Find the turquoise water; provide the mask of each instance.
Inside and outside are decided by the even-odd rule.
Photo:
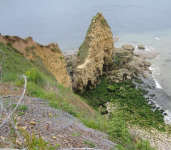
[[[63,1],[55,0],[44,1],[40,0],[31,0],[27,1],[19,0],[15,1],[9,0],[1,0],[0,5],[0,33],[3,35],[17,35],[23,38],[31,35],[36,42],[45,45],[52,42],[57,42],[62,51],[71,53],[77,50],[84,40],[87,30],[92,18],[100,11],[106,19],[111,28],[113,35],[119,36],[120,40],[114,45],[119,46],[123,44],[133,44],[135,47],[139,44],[143,44],[150,50],[156,50],[161,53],[155,59],[151,59],[153,74],[154,79],[156,79],[156,83],[165,91],[168,96],[171,96],[171,24],[171,1],[167,0],[160,1],[152,0],[145,0],[141,1],[133,0],[110,0],[106,1],[102,0],[88,0],[84,1],[76,0],[67,0]],[[171,111],[171,100],[167,98],[167,102],[160,100],[160,105],[166,109]]]

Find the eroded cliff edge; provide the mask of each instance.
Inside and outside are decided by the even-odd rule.
[[[84,41],[80,47],[78,51],[77,57],[77,61],[78,65],[75,72],[74,76],[73,89],[77,91],[84,91],[84,90],[87,86],[91,89],[95,88],[99,81],[99,76],[102,76],[103,72],[103,70],[108,71],[113,62],[112,58],[114,45],[113,36],[113,35],[109,26],[107,22],[103,16],[102,13],[97,13],[97,15],[93,18],[89,27]]]
[[[71,80],[67,72],[65,59],[62,52],[57,44],[58,43],[52,43],[46,46],[42,45],[39,44],[34,41],[33,41],[32,37],[29,37],[25,39],[23,39],[17,36],[2,36],[0,33],[0,42],[4,42],[6,44],[10,45],[16,49],[16,52],[18,52],[30,60],[35,60],[33,59],[41,58],[43,62],[43,63],[51,72],[55,77],[59,83],[64,85],[66,87],[72,88],[71,85]]]

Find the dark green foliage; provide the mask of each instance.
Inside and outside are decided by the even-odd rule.
[[[105,82],[105,78],[103,77],[99,78],[101,79],[101,83],[96,87],[97,88],[93,90],[89,90],[85,91],[83,95],[81,96],[86,99],[87,99],[89,105],[93,106],[96,109],[101,105],[107,102],[109,96],[108,93],[107,86],[108,88],[108,84],[109,83]]]
[[[60,57],[61,61],[63,58],[61,55]]]
[[[136,81],[134,82],[141,84],[145,83],[140,79],[137,78],[133,80]]]
[[[105,77],[101,77],[101,83],[95,88],[97,89],[89,90],[85,91],[82,97],[87,100],[89,105],[93,106],[96,110],[100,105],[104,106],[105,103],[109,101],[115,103],[119,103],[126,113],[127,114],[126,121],[131,123],[134,124],[138,124],[143,127],[146,127],[151,126],[161,131],[165,131],[164,118],[163,111],[158,108],[156,108],[156,106],[152,104],[150,105],[148,104],[149,100],[149,99],[144,97],[144,95],[148,93],[148,91],[140,87],[136,89],[134,84],[130,81],[123,82],[117,83],[110,83]],[[136,80],[137,82],[142,83],[142,81],[138,80]],[[135,117],[131,117],[132,114]]]
[[[115,91],[116,89],[117,88],[113,86],[109,86],[108,89],[110,91]]]
[[[11,43],[9,41],[5,44],[9,47],[12,47]]]

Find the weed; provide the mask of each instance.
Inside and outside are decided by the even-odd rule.
[[[27,45],[25,49],[27,53],[28,52],[29,52],[30,49]]]
[[[55,47],[54,47],[50,49],[53,50],[51,51],[58,52],[59,54],[60,50]]]
[[[36,53],[33,51],[32,50],[33,58],[34,58]]]
[[[90,145],[91,147],[95,147],[95,144],[91,141],[84,140],[83,142],[86,144]]]
[[[71,133],[72,136],[77,136],[78,137],[82,135],[82,133],[77,133],[79,132],[75,133]]]
[[[18,114],[18,116],[21,116],[25,114],[24,112],[19,111]]]
[[[11,43],[9,41],[5,44],[9,47],[12,47]]]
[[[61,61],[63,58],[61,55],[60,57]]]
[[[33,44],[31,47],[31,50],[34,50],[36,48]]]

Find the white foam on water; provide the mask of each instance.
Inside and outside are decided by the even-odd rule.
[[[167,124],[171,125],[171,114],[168,110],[164,110],[166,111],[164,112],[168,114],[165,116],[164,117],[165,124]]]
[[[159,38],[155,37],[156,40],[161,40]]]
[[[154,67],[150,66],[149,69],[152,70],[152,76],[155,82],[156,86],[156,88],[162,89],[162,87],[155,77],[155,75],[160,75],[160,73],[156,72],[156,70],[160,70],[159,67]]]
[[[166,114],[168,115],[164,116],[164,120],[165,124],[171,125],[171,114],[168,110],[164,110],[164,113],[168,113]],[[160,107],[160,108],[162,107],[158,104],[157,103],[155,100],[151,99],[149,100],[153,102],[154,102],[156,106],[156,107]]]

